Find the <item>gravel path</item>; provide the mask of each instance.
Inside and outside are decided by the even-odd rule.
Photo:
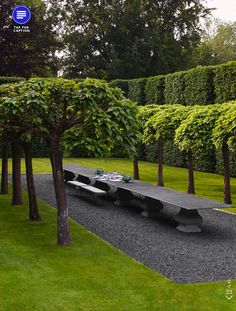
[[[232,279],[236,279],[236,215],[229,214],[213,210],[199,211],[204,220],[201,233],[189,234],[177,231],[175,228],[176,224],[167,217],[155,219],[148,219],[141,216],[137,209],[129,207],[118,207],[108,200],[102,207],[97,206],[93,203],[80,199],[76,191],[67,185],[68,203],[70,216],[83,226],[100,237],[134,258],[170,279],[178,283],[192,283],[216,281]],[[52,177],[51,175],[35,175],[35,180],[38,196],[55,207],[55,201]],[[25,178],[23,176],[23,186],[26,187]]]

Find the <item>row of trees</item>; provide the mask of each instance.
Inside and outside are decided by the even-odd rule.
[[[153,105],[148,105],[140,108],[138,117],[142,124],[143,134],[142,138],[144,143],[149,144],[154,142],[158,142],[158,177],[157,186],[164,186],[163,173],[163,145],[168,141],[172,140],[178,147],[182,151],[186,151],[188,158],[188,193],[195,194],[193,163],[195,152],[210,150],[214,148],[221,149],[223,158],[224,170],[224,202],[228,204],[232,203],[231,199],[230,184],[230,170],[229,168],[230,160],[229,156],[230,150],[235,148],[236,134],[236,102],[219,105],[197,106],[192,107],[177,105],[165,105],[161,106]]]
[[[67,245],[70,240],[68,217],[68,212],[64,182],[62,161],[63,153],[63,145],[66,145],[67,150],[76,146],[82,146],[97,156],[103,156],[115,148],[123,148],[127,154],[135,153],[135,146],[138,142],[139,130],[137,119],[137,109],[136,105],[124,97],[120,90],[111,88],[106,84],[98,81],[89,79],[78,83],[72,80],[56,79],[35,79],[13,84],[0,86],[0,141],[3,145],[1,193],[8,193],[8,187],[7,146],[10,142],[12,146],[13,170],[13,186],[12,205],[22,205],[21,174],[20,166],[21,156],[21,146],[23,146],[25,154],[27,181],[29,200],[29,220],[40,221],[40,217],[37,202],[34,183],[32,161],[32,146],[31,142],[34,137],[38,137],[46,141],[49,147],[49,153],[51,162],[57,206],[58,240],[59,245]]]

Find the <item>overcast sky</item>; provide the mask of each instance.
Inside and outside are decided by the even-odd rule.
[[[214,17],[219,18],[222,20],[227,21],[236,21],[236,0],[207,0],[208,4],[208,7],[214,7],[217,9],[212,13]]]

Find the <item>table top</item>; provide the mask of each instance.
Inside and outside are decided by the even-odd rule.
[[[228,208],[231,206],[219,202],[203,198],[197,197],[197,196],[177,191],[163,187],[160,187],[136,180],[131,180],[130,182],[126,183],[122,181],[103,180],[97,179],[101,182],[103,182],[121,189],[125,189],[144,196],[159,200],[163,203],[168,204],[175,207],[179,207],[190,210],[204,209],[221,208]],[[76,164],[68,164],[64,165],[64,169],[72,172],[78,174],[85,176],[95,181],[95,170],[87,167]]]

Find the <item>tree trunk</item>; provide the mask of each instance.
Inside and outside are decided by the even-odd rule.
[[[162,141],[159,140],[158,143],[158,173],[157,182],[157,186],[164,187],[163,174],[163,145]]]
[[[188,155],[188,193],[191,194],[195,194],[194,178],[193,163],[193,158],[192,151],[189,150]]]
[[[133,175],[135,180],[139,180],[140,179],[139,174],[139,169],[137,156],[134,156],[133,165]]]
[[[29,202],[29,219],[35,221],[40,221],[41,219],[38,208],[38,206],[35,188],[33,172],[32,161],[32,143],[26,143],[23,144],[25,155],[26,174],[27,180],[27,186]]]
[[[224,142],[222,146],[222,150],[224,169],[224,203],[228,204],[232,204],[231,196],[230,181],[230,161],[229,152],[229,148],[226,142]]]
[[[1,183],[1,194],[8,194],[8,145],[4,144],[3,146],[2,144],[2,166]]]
[[[12,205],[19,205],[23,204],[22,196],[21,179],[21,145],[19,141],[17,141],[12,143],[12,172],[13,190],[12,201]]]
[[[57,140],[50,141],[49,145],[51,165],[52,165],[53,176],[55,192],[57,205],[57,218],[58,230],[57,237],[59,245],[68,245],[70,241],[70,234],[68,218],[68,209],[66,199],[66,195],[63,174],[62,157],[63,155],[62,148],[60,144],[59,139],[55,139]]]

